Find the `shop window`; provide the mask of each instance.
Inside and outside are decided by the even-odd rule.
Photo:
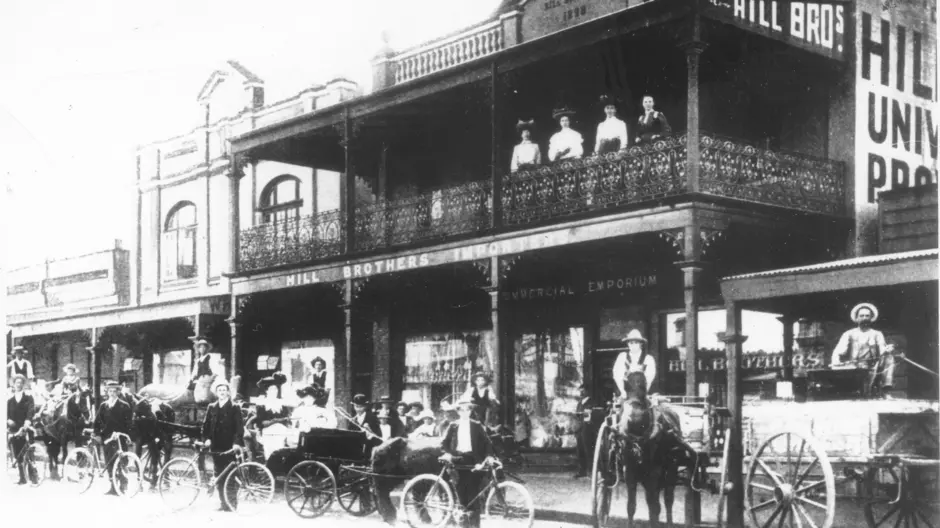
[[[152,378],[155,383],[159,383],[177,386],[185,386],[190,379],[192,367],[192,353],[190,350],[171,351],[163,354],[157,353],[153,354],[152,373]]]
[[[579,397],[579,387],[583,381],[584,349],[584,329],[579,326],[561,330],[522,334],[514,343],[515,357],[515,410],[516,438],[526,437],[528,446],[533,449],[576,448],[576,437],[575,428],[578,418],[575,413]]]
[[[408,338],[405,345],[405,365],[404,388],[401,400],[410,402],[419,401],[428,409],[439,410],[443,402],[453,403],[470,388],[472,373],[481,371],[492,374],[495,361],[495,352],[492,347],[492,331],[478,331],[478,332],[425,335]]]
[[[310,340],[304,341],[287,342],[283,344],[281,353],[282,361],[281,370],[289,380],[282,386],[281,397],[288,402],[294,404],[300,402],[295,390],[312,383],[313,368],[310,362],[318,356],[326,362],[326,387],[331,391],[329,403],[333,402],[335,398],[334,346],[331,340]]]
[[[259,207],[262,223],[278,223],[299,218],[303,201],[300,195],[300,180],[294,176],[284,175],[273,179],[263,190]]]
[[[189,202],[182,202],[173,208],[167,218],[164,229],[162,251],[164,267],[164,279],[169,281],[196,277],[197,273],[196,256],[196,235],[197,229],[196,206]]]

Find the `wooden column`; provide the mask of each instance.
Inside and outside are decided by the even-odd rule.
[[[101,354],[98,348],[98,328],[90,328],[90,339],[91,345],[86,349],[89,351],[91,368],[90,374],[91,382],[91,386],[93,393],[93,401],[95,409],[99,407],[101,403],[100,385],[101,385],[100,375],[101,371]]]
[[[698,221],[693,217],[692,222],[683,229],[683,247],[684,261],[677,263],[683,272],[685,313],[686,381],[686,388],[685,392],[687,396],[697,396],[698,392],[697,385],[698,381],[697,373],[698,329],[698,277],[703,265],[699,259],[701,252],[701,236]],[[700,524],[701,516],[701,495],[687,487],[685,497],[685,526],[690,527]]]
[[[503,389],[508,386],[506,377],[511,374],[506,373],[502,367],[504,364],[502,330],[500,323],[499,299],[500,287],[499,258],[490,256],[488,285],[485,289],[489,293],[492,331],[491,346],[494,353],[494,359],[492,364],[493,374],[492,387],[501,403],[499,418],[501,424],[509,424],[510,415],[507,404],[508,396]]]
[[[728,497],[728,514],[727,527],[732,528],[744,528],[744,493],[743,460],[744,456],[742,422],[743,393],[742,388],[742,367],[743,344],[746,339],[741,333],[741,307],[730,300],[726,305],[726,331],[724,337],[726,347],[727,377],[727,399],[731,417],[729,426],[731,430],[728,457],[726,461],[729,478],[732,487]]]
[[[233,294],[231,301],[230,317],[225,320],[229,323],[230,333],[229,368],[228,379],[235,379],[235,374],[238,368],[240,362],[239,335],[238,329],[241,325],[238,321],[238,310],[239,298]],[[238,393],[240,387],[232,387],[233,393]]]
[[[502,227],[502,183],[500,175],[499,160],[498,152],[499,148],[498,93],[498,70],[496,60],[491,65],[490,89],[491,139],[491,174],[492,196],[492,222],[491,226],[495,229]]]
[[[354,295],[353,288],[353,281],[346,278],[344,288],[343,306],[344,314],[344,332],[343,337],[346,367],[344,370],[344,386],[341,394],[337,394],[335,400],[335,405],[348,410],[348,405],[352,398],[352,394],[354,378],[353,367],[353,317],[354,319],[353,306]]]
[[[342,145],[344,149],[344,165],[345,173],[341,181],[341,194],[343,198],[341,205],[345,227],[345,251],[348,255],[355,250],[356,191],[354,160],[352,154],[354,138],[348,105],[344,113],[343,136]]]
[[[778,318],[783,325],[783,381],[793,381],[793,345],[794,339],[793,330],[794,318],[789,315],[784,315]]]
[[[700,16],[696,13],[692,17],[692,26],[689,40],[680,45],[686,55],[687,67],[687,170],[688,192],[700,192],[700,134],[699,111],[700,107],[699,94],[699,71],[700,57],[707,45],[700,40]]]
[[[228,264],[227,268],[230,273],[236,273],[239,269],[240,241],[240,180],[243,173],[238,164],[238,160],[236,156],[230,156],[230,167],[228,173],[228,190],[229,226],[228,233],[229,251]]]

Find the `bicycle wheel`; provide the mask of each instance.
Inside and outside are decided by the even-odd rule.
[[[377,501],[374,496],[371,478],[360,472],[344,467],[340,467],[337,478],[336,498],[341,507],[351,515],[359,517],[369,515],[377,509]]]
[[[526,488],[517,482],[505,481],[491,488],[486,500],[483,520],[496,526],[508,526],[531,527],[534,521],[534,502]]]
[[[68,455],[65,461],[64,468],[64,482],[75,485],[79,493],[84,493],[90,489],[95,478],[96,474],[96,462],[91,452],[86,448],[74,448]]]
[[[174,511],[190,506],[198,497],[203,490],[202,477],[195,461],[183,458],[171,459],[160,471],[157,484],[161,498],[166,505]]]
[[[328,510],[337,493],[336,480],[328,467],[318,461],[304,461],[294,466],[289,472],[286,479],[284,494],[288,505],[294,513],[303,518],[313,518],[321,515]]]
[[[142,472],[141,476],[143,481],[149,484],[151,488],[155,487],[157,478],[159,474],[159,460],[156,470],[154,470],[152,457],[149,448],[145,447],[142,451],[140,458],[142,468]]]
[[[131,498],[135,496],[142,490],[142,478],[143,468],[140,460],[134,453],[128,452],[123,452],[119,454],[112,468],[111,480],[114,488],[121,497]]]
[[[263,465],[253,462],[245,462],[240,464],[227,475],[223,489],[225,503],[232,510],[244,515],[253,515],[259,513],[264,506],[272,502],[275,490],[275,481],[271,472]]]
[[[404,511],[406,522],[413,528],[423,527],[440,528],[446,525],[452,516],[455,505],[454,495],[448,483],[436,475],[425,474],[416,476],[406,484],[402,494],[400,509]]]

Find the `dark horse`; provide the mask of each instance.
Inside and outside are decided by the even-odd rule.
[[[438,459],[444,454],[441,444],[443,438],[426,437],[422,438],[392,438],[374,448],[372,454],[372,470],[375,474],[388,475],[388,478],[374,477],[373,484],[376,496],[378,512],[386,523],[395,525],[397,517],[397,510],[390,498],[390,492],[407,478],[426,473],[440,474],[442,467]],[[520,461],[521,456],[512,436],[503,427],[487,430],[497,456],[502,460]]]
[[[82,429],[90,425],[91,417],[91,390],[80,391],[76,390],[64,398],[49,399],[39,408],[34,418],[34,422],[37,426],[37,438],[43,441],[48,454],[50,475],[55,479],[59,478],[59,464],[65,462],[68,452],[67,446],[70,441],[77,446],[84,444]],[[61,463],[59,459],[61,453]]]
[[[171,459],[173,448],[173,431],[167,424],[174,423],[176,417],[175,412],[169,404],[158,400],[139,397],[134,406],[134,429],[137,455],[141,456],[144,446],[149,450],[148,467],[143,468],[145,478],[150,481],[151,488],[156,485],[156,478],[162,465]]]
[[[697,455],[682,438],[679,415],[673,410],[661,405],[652,405],[647,396],[647,382],[644,372],[631,372],[627,378],[626,395],[618,429],[627,490],[628,528],[632,526],[635,513],[637,484],[643,483],[651,527],[658,527],[660,510],[659,496],[662,491],[666,512],[667,526],[673,526],[672,508],[674,501],[674,487],[678,479],[678,468],[682,465],[688,465]]]

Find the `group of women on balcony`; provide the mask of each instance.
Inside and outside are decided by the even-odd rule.
[[[630,146],[627,124],[617,116],[619,102],[615,98],[605,95],[600,98],[600,105],[604,108],[605,119],[598,124],[595,138],[594,155],[600,155],[621,150]],[[559,121],[560,130],[551,136],[548,147],[547,163],[552,163],[561,160],[582,158],[585,154],[583,135],[571,128],[571,119],[577,112],[566,105],[554,110],[553,118]],[[517,125],[522,141],[514,148],[511,164],[511,172],[534,168],[542,164],[543,160],[540,146],[532,140],[532,134],[535,127],[534,120],[520,120]],[[652,96],[646,95],[643,99],[644,114],[637,119],[635,144],[650,143],[658,138],[670,135],[671,129],[664,115],[654,109],[655,102]]]

